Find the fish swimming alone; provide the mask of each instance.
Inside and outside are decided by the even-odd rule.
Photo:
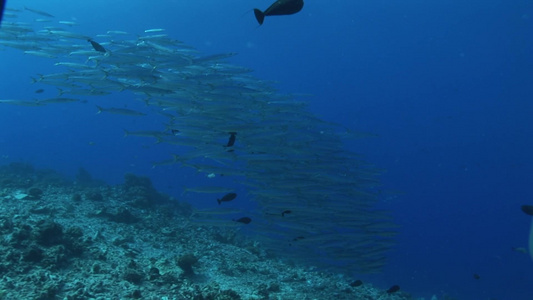
[[[532,220],[531,222],[529,235],[528,244],[529,253],[532,260],[533,260],[533,206],[531,205],[523,205],[521,208],[523,212],[530,216],[532,216]]]
[[[260,25],[262,25],[264,20],[265,16],[282,15],[289,15],[294,14],[298,12],[302,9],[304,4],[302,0],[278,0],[263,12],[258,9],[254,9],[254,13],[257,20]]]
[[[220,199],[217,199],[217,201],[219,205],[223,202],[227,202],[231,201],[237,197],[237,194],[235,193],[228,193]]]

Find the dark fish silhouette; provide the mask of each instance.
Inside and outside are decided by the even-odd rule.
[[[528,215],[533,216],[533,206],[531,205],[522,205],[521,207],[522,211]]]
[[[0,0],[0,25],[2,20],[2,19],[5,6],[5,2],[7,1],[3,0]]]
[[[247,217],[244,217],[240,218],[235,220],[235,219],[232,221],[239,222],[245,224],[249,224],[252,220],[251,218]]]
[[[227,144],[226,147],[231,147],[235,144],[236,138],[236,134],[238,133],[234,132],[229,132],[230,136]]]
[[[401,288],[397,285],[393,285],[393,286],[389,288],[386,292],[387,294],[391,294],[399,291],[400,289]]]
[[[282,218],[283,216],[284,218],[285,214],[289,214],[293,212],[290,210],[284,210],[281,214]]]
[[[37,93],[43,93],[44,91],[44,89],[38,89],[34,92]]]
[[[476,274],[473,274],[474,279],[479,280],[481,278],[480,275]]]
[[[525,254],[528,254],[528,250],[526,248],[522,247],[511,247],[511,250],[517,252]]]
[[[257,20],[260,25],[262,25],[264,20],[264,16],[283,15],[289,15],[294,14],[300,11],[304,5],[303,0],[278,0],[263,12],[258,9],[254,9],[254,13]]]
[[[532,216],[532,220],[531,222],[528,240],[528,248],[531,259],[533,260],[533,206],[531,205],[522,205],[521,208],[523,212],[530,216]]]
[[[227,202],[231,201],[237,197],[237,194],[235,193],[229,193],[225,195],[220,199],[217,199],[217,201],[219,205],[223,202]]]
[[[364,284],[363,283],[361,280],[355,280],[355,281],[349,284],[352,287],[358,287]]]
[[[90,42],[94,49],[99,52],[105,53],[106,51],[106,49],[98,43],[90,39],[88,39],[88,42]]]

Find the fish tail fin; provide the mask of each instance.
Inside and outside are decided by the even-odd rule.
[[[257,9],[254,9],[254,13],[257,20],[260,25],[262,25],[264,20],[265,15],[264,14],[261,10]]]
[[[97,114],[99,114],[103,111],[105,110],[101,107],[97,105],[96,104],[97,110],[98,108]]]
[[[127,137],[131,134],[125,129],[123,129],[124,133],[124,137]]]
[[[218,204],[220,205],[222,201],[219,199],[217,199]]]

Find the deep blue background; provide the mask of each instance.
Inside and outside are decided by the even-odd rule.
[[[292,16],[266,18],[263,26],[258,26],[250,9],[256,7],[264,9],[271,4],[266,0],[142,1],[9,1],[7,6],[21,8],[25,5],[50,12],[60,20],[77,20],[81,25],[72,29],[92,36],[112,29],[141,34],[147,28],[165,28],[171,36],[196,47],[205,53],[238,52],[231,62],[255,69],[258,78],[279,81],[276,85],[282,92],[309,93],[310,109],[324,119],[337,121],[354,130],[373,133],[378,136],[351,141],[348,146],[387,172],[382,176],[384,205],[392,209],[401,228],[398,243],[384,274],[364,278],[384,288],[396,283],[416,296],[449,295],[462,299],[533,299],[533,263],[527,255],[511,251],[511,247],[525,247],[531,219],[520,212],[520,204],[533,204],[533,96],[533,3],[529,1],[374,1],[306,0],[303,11]],[[109,183],[120,183],[125,172],[150,176],[158,188],[179,197],[183,187],[207,182],[203,176],[177,166],[152,168],[150,162],[168,159],[175,149],[143,138],[123,138],[123,129],[144,130],[161,128],[161,119],[154,117],[137,118],[97,113],[95,105],[148,109],[131,94],[121,93],[113,96],[87,99],[90,103],[30,107],[0,106],[0,164],[22,161],[74,175],[80,165]],[[0,99],[27,99],[56,95],[53,88],[45,85],[46,95],[36,95],[33,91],[43,86],[31,85],[30,75],[62,71],[51,60],[25,55],[19,51],[8,49],[0,52]],[[185,199],[202,204],[208,197],[187,194]],[[39,17],[25,12],[25,20]],[[479,281],[473,278],[474,273],[481,275]]]

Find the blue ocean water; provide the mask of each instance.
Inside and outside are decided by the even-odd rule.
[[[396,283],[419,298],[448,295],[460,299],[533,299],[533,263],[528,256],[510,249],[526,246],[531,218],[520,212],[520,204],[533,204],[532,114],[533,4],[529,1],[450,1],[438,2],[416,1],[306,1],[303,10],[296,15],[266,18],[262,27],[257,25],[251,8],[267,8],[271,3],[265,0],[201,1],[59,1],[10,1],[8,7],[21,8],[25,5],[50,12],[62,20],[74,20],[80,24],[75,30],[91,36],[114,29],[140,33],[149,28],[165,28],[168,34],[208,54],[237,52],[230,62],[254,69],[258,78],[277,81],[276,86],[281,92],[309,94],[310,110],[323,119],[338,122],[351,129],[376,135],[349,142],[347,146],[378,167],[387,170],[381,177],[383,184],[382,206],[391,209],[401,227],[397,245],[390,255],[390,261],[383,274],[368,276],[368,280],[384,288]],[[127,172],[149,176],[157,188],[179,198],[185,185],[200,185],[207,179],[193,171],[175,166],[152,168],[151,162],[168,159],[173,150],[170,145],[156,145],[149,139],[124,136],[123,128],[130,130],[160,129],[161,123],[157,116],[138,118],[99,114],[93,104],[150,110],[129,95],[116,94],[91,100],[91,104],[62,105],[38,107],[0,106],[0,164],[20,161],[74,175],[81,165],[95,177],[118,184]],[[58,71],[49,59],[25,55],[16,50],[6,49],[1,52],[0,99],[31,99],[36,97],[30,76]],[[45,95],[54,96],[58,92],[48,87]]]

